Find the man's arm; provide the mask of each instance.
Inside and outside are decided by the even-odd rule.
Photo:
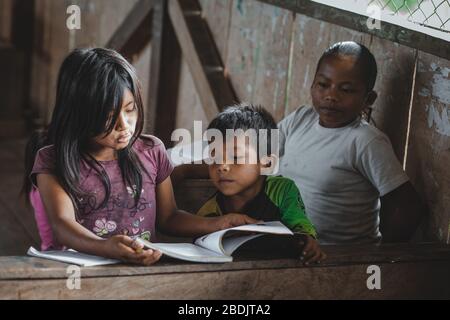
[[[383,242],[406,242],[410,240],[420,223],[421,219],[425,214],[425,208],[418,194],[410,182],[407,182],[402,185],[381,198],[380,228],[383,238]]]

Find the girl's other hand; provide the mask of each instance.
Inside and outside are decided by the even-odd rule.
[[[303,260],[305,265],[308,265],[312,263],[319,263],[323,260],[326,259],[326,255],[321,249],[319,244],[317,240],[308,235],[306,235],[304,239],[304,246],[302,250],[301,256],[301,260]]]
[[[243,214],[230,213],[213,219],[215,219],[215,223],[217,230],[220,230],[234,227],[246,224],[251,224],[259,222],[259,221],[252,218],[248,216]]]
[[[159,251],[150,249],[144,250],[143,245],[138,242],[127,236],[121,235],[116,235],[111,237],[104,241],[106,253],[109,257],[131,263],[143,265],[149,265],[153,264],[159,260],[162,254]]]

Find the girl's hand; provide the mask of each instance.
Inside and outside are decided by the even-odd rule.
[[[303,260],[305,265],[308,265],[312,263],[319,263],[323,260],[326,259],[326,255],[321,249],[319,244],[317,240],[308,235],[306,235],[303,241],[304,243],[300,259]]]
[[[112,258],[121,260],[127,262],[144,265],[149,265],[153,264],[159,260],[162,254],[159,251],[150,249],[146,250],[143,250],[143,245],[135,241],[131,238],[127,236],[121,235],[116,235],[111,237],[106,240],[104,240],[104,244],[107,255]]]
[[[214,219],[215,227],[219,230],[225,229],[242,225],[246,224],[250,224],[257,223],[258,221],[248,216],[243,214],[230,213],[216,218],[211,218]]]

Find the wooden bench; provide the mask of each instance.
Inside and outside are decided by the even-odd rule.
[[[127,265],[121,265],[81,268],[81,289],[72,291],[67,288],[67,264],[36,258],[20,256],[0,257],[0,299],[196,299],[381,299],[406,299],[419,298],[450,299],[450,246],[439,244],[402,244],[398,245],[323,246],[329,258],[320,265],[304,266],[298,259],[273,259],[257,257],[249,258],[239,257],[233,263],[217,264],[195,264],[172,260],[161,261],[150,267]],[[367,272],[370,265],[378,265],[381,271],[381,289],[368,290],[367,281],[371,274]]]
[[[179,182],[174,185],[174,191],[176,202],[179,208],[187,211],[192,213],[196,213],[201,207],[217,190],[210,179],[186,179],[180,182]]]

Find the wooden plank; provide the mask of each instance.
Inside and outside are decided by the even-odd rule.
[[[395,153],[401,164],[403,164],[406,144],[411,97],[413,92],[413,81],[416,56],[416,50],[385,40],[373,37],[368,44],[368,47],[374,55],[376,59],[378,67],[378,75],[375,87],[378,97],[373,107],[373,111],[372,116],[375,121],[376,127],[388,135],[392,144]]]
[[[24,254],[30,245],[37,246],[40,241],[37,230],[32,209],[26,206],[22,197],[19,197],[22,185],[23,173],[23,161],[25,146],[25,140],[7,139],[0,142],[0,161],[2,165],[0,168],[0,174],[2,177],[0,188],[0,255],[20,255]]]
[[[273,260],[268,258],[253,260],[242,259],[232,263],[220,264],[198,264],[178,262],[161,262],[149,267],[127,266],[102,266],[81,269],[81,290],[68,290],[66,286],[67,277],[66,264],[29,257],[0,257],[0,298],[5,299],[35,299],[39,298],[82,299],[94,298],[155,299],[337,299],[361,298],[365,299],[450,298],[450,290],[447,284],[450,280],[450,252],[449,247],[435,244],[411,245],[404,244],[383,246],[330,246],[325,248],[329,255],[329,259],[319,266],[304,266],[298,259]],[[368,265],[379,265],[381,273],[381,290],[369,290],[366,283],[369,276],[367,272]],[[360,260],[350,260],[356,257]]]
[[[165,144],[169,148],[172,144],[171,139],[171,134],[175,126],[175,116],[176,112],[180,77],[181,55],[181,50],[176,38],[174,30],[167,12],[167,0],[159,0],[155,3],[154,10],[152,36],[152,44],[151,69],[149,87],[149,104],[146,113],[146,118],[145,131],[156,134]]]
[[[49,94],[51,86],[49,79],[50,74],[50,70],[49,66],[50,62],[50,54],[48,50],[50,45],[50,26],[51,22],[49,17],[51,13],[49,9],[49,0],[40,0],[38,4],[35,6],[34,35],[34,42],[32,56],[30,101],[29,101],[31,110],[30,115],[32,118],[32,124],[37,127],[43,126],[47,119],[47,109],[50,108],[49,103]]]
[[[134,6],[123,22],[108,41],[106,47],[114,49],[118,51],[131,60],[132,56],[140,52],[150,40],[151,36],[152,14],[151,12],[155,1],[149,0],[141,0],[134,5]]]
[[[336,267],[348,265],[367,264],[396,264],[420,262],[450,262],[450,246],[437,243],[420,243],[418,244],[394,244],[372,245],[324,245],[323,248],[328,257],[320,265],[324,267]],[[81,268],[83,277],[102,277],[150,275],[177,273],[210,272],[220,272],[242,270],[269,269],[314,268],[318,266],[306,266],[298,259],[275,258],[260,254],[253,257],[243,256],[237,257],[234,262],[222,264],[209,264],[195,263],[171,259],[162,260],[154,265],[147,267],[127,264]],[[63,279],[67,277],[66,269],[68,265],[64,263],[25,256],[0,257],[1,266],[0,273],[0,281],[15,279],[19,280],[36,279]]]
[[[80,6],[81,16],[81,30],[71,30],[69,42],[70,51],[76,47],[103,47],[113,35],[113,32],[119,28],[125,20],[129,13],[139,0],[124,1],[116,0],[111,1],[105,0],[90,1],[88,0],[75,0],[70,4],[74,4]]]
[[[217,46],[217,48],[223,61],[225,61],[227,56],[228,41],[229,31],[229,26],[231,18],[231,12],[233,4],[233,0],[202,0],[198,2],[200,2],[202,10],[202,14],[208,25]]]
[[[176,128],[183,128],[189,130],[192,138],[194,139],[194,121],[201,121],[202,125],[202,132],[206,129],[210,121],[207,117],[203,107],[192,76],[188,64],[185,59],[182,59],[180,82],[177,107],[176,120]]]
[[[230,74],[230,78],[239,100],[252,103],[255,89],[255,71],[261,57],[259,42],[259,25],[263,7],[261,3],[254,1],[234,1],[233,3],[231,20],[229,33],[228,48],[228,53],[226,59],[226,67]]]
[[[185,58],[189,65],[199,96],[208,119],[210,120],[225,106],[231,104],[236,101],[234,91],[225,76],[224,69],[216,47],[207,25],[201,16],[201,9],[197,0],[187,0],[183,1],[175,0],[169,0],[169,13],[172,22]]]
[[[434,239],[444,242],[450,243],[450,173],[448,169],[450,161],[450,79],[450,62],[429,54],[419,52],[418,63],[410,128],[410,133],[406,163],[406,170],[413,183],[425,200],[430,214],[424,226],[427,238]]]
[[[0,118],[4,120],[21,120],[24,106],[26,93],[25,89],[25,77],[27,76],[26,61],[26,57],[23,52],[11,46],[2,46],[0,49],[0,68],[2,71],[2,76],[0,79]]]
[[[12,199],[5,200],[2,195],[0,199],[0,219],[1,223],[0,228],[1,233],[0,236],[0,255],[24,255],[31,245],[38,247],[39,241],[36,241],[35,236],[37,236],[37,232],[32,235],[29,233],[20,217],[17,216],[19,209],[11,210],[10,206],[7,201],[12,201],[17,202],[17,195]],[[32,213],[28,210],[31,219],[33,218]],[[11,195],[10,191],[9,195]]]
[[[269,269],[228,271],[230,272],[207,272],[120,277],[82,278],[80,290],[67,290],[66,279],[22,281],[7,280],[1,281],[0,294],[1,299],[232,299],[339,299],[450,299],[450,291],[446,283],[450,281],[448,271],[450,263],[408,263],[400,265],[384,264],[380,266],[382,277],[382,290],[369,290],[366,283],[368,278],[367,270],[368,265],[347,266],[339,268],[320,267],[307,269],[291,269],[277,270]]]
[[[23,121],[22,130],[29,119],[30,111],[31,73],[32,56],[34,39],[33,38],[34,22],[35,18],[34,15],[35,1],[19,1],[14,3],[13,10],[12,39],[12,43],[16,49],[20,51],[16,58],[23,60],[20,64],[24,70],[18,70],[14,73],[15,83],[15,87],[13,91],[17,96],[21,96],[21,103],[16,106],[16,112],[19,118]],[[25,130],[15,136],[18,137],[25,135]]]
[[[286,10],[268,5],[264,5],[260,16],[258,45],[260,57],[257,61],[255,72],[253,103],[263,105],[266,109],[272,113],[276,121],[281,120],[284,116],[286,101],[286,90],[288,75],[290,48],[292,31],[294,14]]]
[[[47,41],[46,46],[43,50],[48,58],[44,63],[43,67],[47,69],[48,75],[47,79],[38,79],[44,83],[44,88],[38,84],[39,90],[43,90],[46,94],[43,100],[43,105],[39,106],[39,113],[44,119],[45,123],[49,123],[51,118],[55,102],[57,81],[60,66],[70,50],[70,42],[73,37],[74,32],[72,32],[72,38],[69,30],[66,27],[66,18],[69,17],[65,14],[67,7],[66,3],[60,2],[48,1],[45,7],[46,12],[44,14],[44,30],[42,30]]]
[[[12,33],[12,28],[13,6],[13,0],[1,0],[0,3],[0,42],[2,42],[5,44],[9,44],[11,43]]]
[[[185,210],[192,213],[196,213],[201,207],[216,191],[216,189],[211,181],[206,179],[191,179],[187,180],[184,180],[180,183],[174,186],[174,192],[176,199],[177,206],[181,209]]]
[[[148,89],[150,86],[150,80],[151,82],[150,75],[151,67],[150,67],[152,51],[152,46],[148,42],[144,49],[138,54],[134,55],[130,58],[136,71],[141,87],[141,91],[143,104],[144,108],[144,112],[146,112],[146,108],[148,108],[150,102]]]
[[[277,6],[324,21],[362,32],[373,35],[382,39],[391,41],[445,58],[450,57],[450,42],[445,40],[428,36],[427,34],[411,30],[392,24],[383,21],[380,29],[375,28],[370,31],[367,27],[367,17],[365,16],[350,12],[307,0],[297,0],[293,1],[277,0],[259,0],[259,1]]]
[[[198,93],[189,66],[184,57],[182,61],[179,92],[178,97],[178,104],[176,116],[176,128],[184,128],[189,130],[193,137],[193,121],[202,121],[202,130],[205,130],[211,119],[207,118]],[[202,16],[208,25],[219,52],[221,61],[224,61],[227,54],[229,22],[231,16],[230,12],[233,1],[225,0],[212,1],[207,0],[200,1],[202,12]],[[228,71],[224,70],[226,77]],[[196,207],[189,206],[186,208],[192,208]]]

